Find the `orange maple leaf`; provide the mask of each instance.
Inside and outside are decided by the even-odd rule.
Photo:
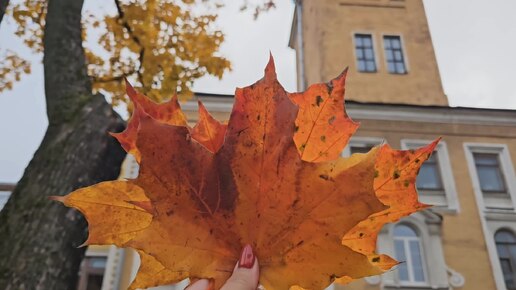
[[[367,154],[356,154],[346,159],[339,155],[358,126],[344,112],[344,73],[329,83],[313,85],[304,93],[288,94],[278,82],[271,56],[263,79],[252,85],[236,91],[234,108],[227,126],[213,119],[201,104],[198,124],[193,128],[189,128],[176,100],[161,104],[152,103],[128,85],[128,93],[135,105],[135,111],[125,131],[114,135],[128,152],[134,154],[140,165],[139,175],[135,180],[106,182],[78,190],[58,200],[81,211],[89,222],[89,236],[85,244],[112,244],[136,249],[141,257],[141,265],[131,289],[142,288],[178,282],[186,278],[212,278],[216,289],[220,288],[232,271],[244,244],[251,244],[260,262],[260,283],[268,289],[286,289],[296,286],[312,289],[323,289],[336,279],[346,282],[366,276],[380,274],[398,263],[391,258],[374,252],[378,232],[382,225],[426,207],[418,202],[414,182],[417,171],[437,142],[416,151],[395,151],[385,146],[374,148]]]

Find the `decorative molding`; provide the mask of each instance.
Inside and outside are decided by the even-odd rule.
[[[127,154],[122,164],[121,171],[119,177],[119,179],[133,179],[137,177],[138,175],[139,170],[139,166],[134,157],[132,154]]]
[[[465,280],[464,276],[459,273],[448,266],[447,267],[447,271],[449,275],[450,275],[448,280],[451,286],[455,288],[459,288],[464,286],[465,282]]]
[[[516,113],[513,111],[489,109],[467,108],[440,107],[409,105],[383,104],[364,104],[348,102],[346,105],[346,111],[353,119],[370,120],[378,120],[393,121],[450,124],[482,125],[505,126],[516,127]],[[198,97],[209,111],[224,112],[231,112],[233,104],[234,98],[227,95],[221,95],[221,97],[215,97],[215,95],[207,97],[200,95]],[[198,105],[196,100],[192,100],[181,104],[184,111],[198,111]]]
[[[124,259],[124,250],[112,245],[109,248],[107,259],[106,267],[103,280],[102,286],[101,290],[115,290],[119,289],[120,279],[121,277],[122,267]]]
[[[382,105],[373,105],[379,109],[359,108],[355,105],[347,105],[347,112],[352,118],[366,120],[384,120],[410,122],[437,123],[480,125],[512,126],[516,126],[516,116],[506,117],[489,115],[477,113],[478,114],[466,114],[461,110],[457,110],[452,107],[446,108],[441,108],[429,107],[425,108],[408,106],[403,108],[388,104]],[[442,109],[446,109],[444,113]]]
[[[378,238],[378,251],[389,255],[394,256],[393,229],[396,224],[407,224],[413,227],[418,233],[420,237],[422,246],[421,251],[423,257],[425,272],[427,279],[425,285],[421,284],[407,285],[400,283],[396,271],[389,271],[381,276],[382,282],[381,281],[382,289],[449,289],[449,283],[448,278],[442,245],[440,228],[442,223],[442,219],[440,215],[428,210],[415,213],[408,217],[401,219],[399,223],[391,224],[384,226],[387,230],[381,232]]]

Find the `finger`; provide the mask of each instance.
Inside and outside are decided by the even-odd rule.
[[[210,281],[206,279],[200,279],[196,281],[187,286],[184,290],[208,290],[210,287]]]
[[[222,287],[221,290],[256,290],[258,285],[259,275],[259,268],[258,261],[255,256],[250,245],[246,245],[242,251],[241,257],[236,266],[231,277],[230,277]]]

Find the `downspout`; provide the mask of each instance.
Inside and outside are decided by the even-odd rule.
[[[305,63],[304,54],[304,46],[302,25],[303,23],[302,19],[303,15],[302,10],[302,0],[296,0],[296,5],[295,9],[297,21],[296,25],[297,29],[296,35],[297,33],[298,51],[298,62],[300,74],[300,83],[298,86],[299,91],[304,91],[306,88]]]

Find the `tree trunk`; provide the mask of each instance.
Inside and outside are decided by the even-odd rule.
[[[101,95],[92,95],[90,81],[87,74],[81,36],[81,11],[84,0],[49,0],[44,39],[44,58],[45,90],[49,126],[42,142],[4,209],[0,214],[0,289],[12,290],[75,289],[78,272],[85,248],[76,248],[86,239],[86,220],[77,212],[47,198],[52,195],[64,195],[77,188],[106,180],[116,179],[125,154],[115,140],[107,135],[108,131],[120,131],[123,127],[123,122]]]
[[[6,11],[6,9],[9,3],[9,0],[0,0],[0,24],[1,24],[3,17]]]

